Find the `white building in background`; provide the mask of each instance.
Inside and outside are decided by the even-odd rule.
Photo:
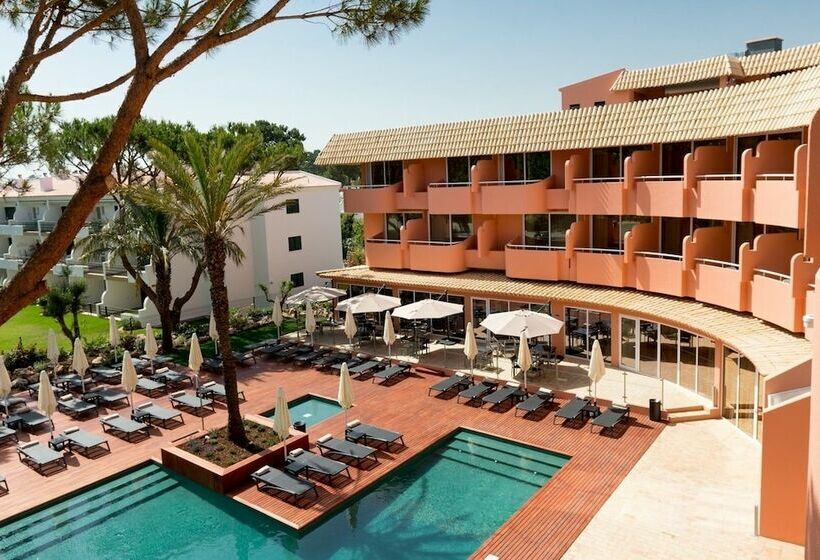
[[[229,262],[225,275],[231,306],[267,305],[259,284],[267,285],[272,293],[278,293],[281,283],[290,279],[294,284],[294,291],[325,283],[314,272],[342,266],[339,196],[340,182],[302,171],[289,171],[283,175],[289,185],[300,189],[288,198],[287,207],[250,220],[235,240],[246,255],[240,266]],[[9,189],[0,199],[0,282],[5,283],[18,271],[40,242],[52,231],[57,220],[78,187],[77,179],[43,178],[30,180],[26,189]],[[153,304],[142,294],[116,257],[87,263],[72,245],[62,262],[55,266],[47,281],[51,281],[67,267],[72,277],[86,281],[88,311],[99,314],[133,315],[143,322],[159,323],[159,317]],[[182,311],[183,319],[208,315],[210,311],[209,281],[204,274],[196,291]],[[172,263],[172,295],[177,296],[187,291],[195,266],[186,257],[176,257]],[[105,197],[100,201],[77,238],[87,236],[91,223],[111,220],[120,208],[112,197]],[[152,285],[154,278],[150,265],[143,270],[143,278]]]

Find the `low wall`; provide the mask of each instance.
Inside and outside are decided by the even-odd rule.
[[[175,446],[162,447],[161,452],[161,460],[163,465],[176,473],[218,493],[227,494],[249,481],[252,473],[266,465],[277,466],[284,464],[284,455],[285,441],[243,460],[229,467],[221,467]],[[306,433],[291,430],[291,436],[286,443],[288,449],[302,448],[309,449],[309,439]],[[195,437],[202,437],[206,432],[200,432]],[[270,422],[258,422],[268,426]],[[251,419],[250,415],[245,419]],[[254,423],[258,420],[253,418]]]

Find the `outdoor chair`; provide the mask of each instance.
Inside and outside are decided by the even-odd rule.
[[[315,485],[309,481],[301,479],[295,476],[270,466],[265,466],[254,472],[251,476],[252,480],[256,483],[258,490],[273,494],[284,494],[298,503],[298,500],[309,493],[313,493],[318,500],[318,492]]]
[[[540,387],[537,392],[516,405],[516,410],[515,414],[517,415],[518,411],[522,411],[524,416],[534,413],[554,402],[554,394],[548,389]]]
[[[213,399],[213,400],[223,402],[226,400],[225,386],[214,381],[210,381],[203,384],[197,389],[197,396]],[[238,395],[241,400],[246,400],[243,391],[239,390]]]
[[[175,410],[170,410],[163,407],[159,406],[152,402],[148,402],[137,406],[132,414],[132,419],[138,422],[142,422],[146,423],[150,426],[156,424],[160,424],[165,429],[170,422],[175,422],[184,423],[184,419],[181,413]]]
[[[70,450],[76,450],[86,457],[90,456],[95,450],[99,452],[110,452],[111,450],[108,441],[100,436],[83,430],[78,427],[64,429],[60,435],[67,440],[68,446]]]
[[[0,424],[0,444],[11,441],[19,442],[19,438],[17,434],[17,431],[2,424]]]
[[[459,392],[457,396],[457,402],[464,398],[467,403],[474,401],[483,397],[494,390],[498,386],[497,382],[486,380],[475,384]]]
[[[590,431],[593,431],[594,427],[597,426],[601,428],[600,434],[601,433],[607,430],[612,430],[619,424],[629,418],[630,410],[629,406],[621,406],[613,405],[593,419],[592,423],[590,425]]]
[[[33,441],[17,445],[17,451],[20,461],[33,469],[39,474],[45,476],[54,469],[59,470],[63,470],[68,468],[67,462],[64,453],[56,451],[37,441]]]
[[[395,380],[407,374],[411,370],[411,365],[406,362],[400,362],[378,371],[373,374],[372,382],[374,382],[378,379],[382,383],[389,381]]]
[[[491,409],[493,407],[499,406],[507,401],[521,400],[527,395],[521,388],[520,383],[512,381],[510,381],[500,388],[482,397],[482,404],[486,403],[491,405]]]
[[[335,477],[343,473],[350,479],[349,467],[345,463],[331,459],[322,455],[313,453],[303,449],[295,449],[290,451],[286,460],[285,471],[295,475],[304,472],[309,479],[310,474],[318,475],[324,477],[329,482]]]
[[[377,464],[379,462],[376,456],[376,449],[368,446],[348,441],[345,439],[334,438],[331,434],[326,434],[316,440],[316,444],[320,451],[324,455],[331,455],[350,460],[354,462],[359,468],[366,461],[370,460]]]
[[[391,431],[371,425],[362,423],[357,419],[346,424],[345,436],[347,440],[358,443],[359,442],[366,444],[383,445],[387,450],[393,444],[397,444],[402,447],[406,447],[404,442],[402,433]]]
[[[77,399],[71,395],[66,395],[59,398],[57,402],[57,409],[73,418],[79,418],[85,416],[98,414],[97,407],[95,404],[79,399]]]
[[[213,400],[206,398],[189,394],[184,391],[180,391],[170,394],[169,398],[173,407],[182,409],[194,415],[198,416],[203,414],[207,411],[215,412]]]
[[[465,374],[458,372],[447,378],[436,383],[428,388],[428,396],[434,391],[438,394],[445,394],[455,390],[461,391],[471,386],[472,382],[471,377]]]
[[[107,407],[126,404],[128,403],[128,394],[121,390],[110,388],[97,388],[84,394],[81,398],[85,401],[98,405],[103,405]]]
[[[139,436],[150,437],[149,425],[127,418],[121,416],[117,414],[111,414],[100,419],[104,432],[109,432],[129,442],[135,437]]]
[[[155,393],[163,393],[167,392],[167,387],[165,383],[141,376],[138,376],[138,381],[136,387],[137,391],[145,394],[150,397],[154,396]]]
[[[556,413],[554,417],[554,424],[556,419],[559,419],[563,421],[572,421],[577,420],[583,417],[585,407],[591,402],[585,398],[574,397],[574,398],[562,406]]]

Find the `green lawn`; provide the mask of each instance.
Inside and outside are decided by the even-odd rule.
[[[231,337],[232,348],[237,350],[246,345],[261,341],[267,339],[277,337],[277,329],[273,324],[240,332]],[[170,355],[179,364],[188,364],[188,348],[180,348]],[[295,331],[297,327],[297,322],[293,319],[285,319],[281,327],[281,333],[282,335]],[[215,351],[213,342],[209,341],[201,344],[202,353],[205,358],[213,357]]]
[[[33,305],[25,308],[7,322],[0,326],[0,352],[7,352],[16,347],[21,337],[25,347],[33,344],[44,349],[46,345],[48,328],[54,329],[57,334],[58,343],[62,349],[70,351],[72,342],[63,335],[56,321],[52,318],[42,316],[39,306]],[[81,336],[85,339],[92,339],[108,336],[108,319],[90,315],[80,315],[80,322]],[[70,325],[71,321],[68,315],[66,321]]]

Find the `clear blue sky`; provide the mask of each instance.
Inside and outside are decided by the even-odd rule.
[[[559,108],[558,87],[620,67],[640,68],[743,50],[744,40],[767,35],[783,36],[786,47],[819,41],[820,2],[709,1],[683,2],[505,0],[432,0],[429,17],[422,27],[403,37],[397,44],[365,48],[359,41],[338,42],[324,26],[292,22],[273,25],[192,65],[155,91],[142,113],[146,116],[192,122],[200,128],[227,121],[264,119],[297,127],[306,135],[308,148],[321,148],[332,133],[367,129],[545,111]],[[75,47],[57,63],[44,66],[31,86],[33,90],[58,93],[91,86],[114,77],[130,55],[129,50],[91,42]],[[100,116],[115,112],[121,91],[85,102],[64,104],[63,116]],[[5,73],[19,47],[20,35],[0,26],[0,74]]]

